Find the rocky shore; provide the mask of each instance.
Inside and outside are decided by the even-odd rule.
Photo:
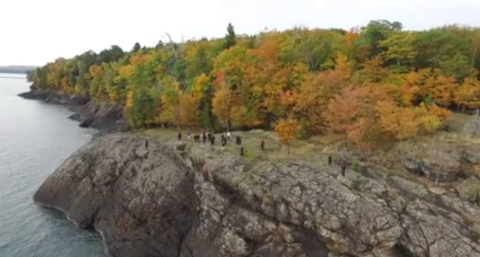
[[[116,104],[100,103],[96,103],[87,97],[76,95],[71,95],[64,93],[60,93],[49,90],[41,90],[31,87],[31,91],[19,94],[19,96],[26,99],[39,100],[68,106],[70,111],[75,112],[69,118],[80,122],[79,126],[81,127],[98,129],[104,132],[115,132],[124,131],[128,128],[123,118],[123,106]]]
[[[475,205],[476,195],[475,187],[478,183],[473,176],[463,182],[472,186],[444,191],[434,190],[423,185],[375,168],[367,168],[360,172],[347,169],[347,177],[339,177],[327,166],[319,168],[302,161],[270,161],[266,159],[247,159],[211,148],[207,145],[165,140],[129,133],[114,133],[96,139],[73,154],[43,183],[34,196],[35,202],[62,210],[75,222],[84,228],[94,228],[100,232],[111,255],[118,257],[291,257],[295,256],[312,257],[480,257],[480,209]],[[473,157],[459,153],[454,156],[476,162]]]

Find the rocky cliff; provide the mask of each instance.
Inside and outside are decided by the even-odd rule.
[[[304,162],[270,162],[266,160],[249,160],[210,148],[206,145],[174,141],[162,142],[152,138],[133,134],[117,133],[98,138],[77,151],[43,183],[34,196],[35,202],[60,209],[83,228],[94,228],[101,232],[111,255],[119,257],[283,257],[303,256],[308,257],[468,257],[480,256],[479,229],[480,209],[449,192],[432,192],[422,185],[394,176],[386,178],[381,171],[366,169],[363,176],[348,169],[346,177],[337,178],[331,171],[316,169]]]
[[[49,90],[39,90],[32,86],[30,91],[18,95],[26,99],[40,100],[69,106],[70,111],[75,112],[69,118],[80,122],[79,126],[84,127],[89,127],[101,130],[107,132],[125,131],[128,127],[123,118],[123,106],[117,104],[103,103],[96,103],[90,100],[90,98],[78,95],[72,95],[64,93],[60,93]]]

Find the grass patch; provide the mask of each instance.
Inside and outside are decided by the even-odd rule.
[[[258,130],[244,131],[231,131],[231,138],[225,149],[221,149],[221,134],[216,134],[216,140],[212,151],[210,143],[195,143],[192,135],[204,133],[200,130],[191,130],[191,138],[187,138],[187,130],[182,130],[182,142],[188,142],[189,147],[197,146],[210,152],[212,156],[224,153],[228,153],[234,156],[239,156],[241,146],[244,150],[244,159],[249,160],[268,161],[272,162],[293,160],[298,161],[304,161],[321,171],[329,173],[338,173],[340,168],[337,163],[340,153],[340,146],[344,136],[330,134],[326,135],[316,135],[306,140],[295,140],[290,147],[292,153],[288,154],[286,147],[279,145],[276,133],[271,131]],[[405,152],[417,151],[421,154],[423,148],[428,145],[445,144],[455,147],[476,144],[480,144],[480,138],[473,138],[461,132],[466,123],[470,122],[473,116],[454,113],[444,122],[450,126],[450,132],[440,131],[428,136],[418,136],[412,139],[400,143],[384,142],[386,147],[381,147],[373,151],[369,157],[351,156],[351,169],[358,172],[363,165],[384,172],[389,175],[395,175],[424,185],[428,187],[439,187],[441,183],[436,185],[430,180],[407,171],[399,161],[397,154],[393,149],[401,149]],[[139,132],[164,141],[177,140],[178,131],[174,128],[156,128]],[[238,134],[242,139],[242,146],[236,145],[235,138]],[[328,155],[333,157],[334,165],[328,166]],[[475,169],[475,174],[480,174],[480,166],[470,167]],[[260,145],[263,138],[266,150],[262,151]]]
[[[336,135],[318,136],[313,137],[307,140],[295,140],[291,146],[291,153],[288,154],[287,149],[279,144],[276,133],[270,131],[256,130],[246,132],[242,131],[235,131],[230,133],[232,137],[223,151],[220,140],[221,134],[216,134],[216,139],[214,149],[217,152],[225,151],[233,155],[240,156],[240,147],[244,147],[244,157],[249,160],[256,159],[283,160],[293,159],[296,160],[303,160],[326,168],[328,155],[330,154],[334,155],[337,151],[333,146],[341,137]],[[178,132],[174,129],[164,129],[157,128],[150,129],[140,132],[163,141],[177,140],[177,136]],[[194,133],[203,133],[203,131],[192,131],[191,138],[187,139],[186,132],[182,132],[182,141],[194,144],[193,137]],[[235,138],[238,134],[242,138],[242,142],[241,146],[235,144]],[[262,139],[265,141],[265,149],[263,152],[260,146]],[[206,147],[210,147],[210,143],[199,143]]]

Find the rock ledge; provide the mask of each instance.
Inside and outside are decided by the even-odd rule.
[[[467,257],[480,256],[479,233],[474,225],[464,214],[480,217],[480,210],[469,203],[447,195],[435,195],[420,185],[398,178],[389,179],[391,183],[374,180],[349,171],[347,177],[338,179],[303,162],[272,163],[267,161],[246,161],[236,156],[212,151],[209,147],[179,142],[161,142],[148,137],[125,133],[115,133],[97,139],[80,149],[67,160],[43,183],[34,196],[35,202],[64,210],[70,218],[84,228],[93,227],[102,232],[107,247],[112,256],[123,257],[222,257],[226,256],[247,257],[301,256],[306,257],[348,257],[352,256],[371,257]]]

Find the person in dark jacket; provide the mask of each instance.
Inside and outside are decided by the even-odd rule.
[[[261,141],[261,150],[264,151],[265,147],[265,142],[263,138]]]
[[[346,163],[344,160],[341,165],[341,174],[344,178],[345,177],[346,167]]]

